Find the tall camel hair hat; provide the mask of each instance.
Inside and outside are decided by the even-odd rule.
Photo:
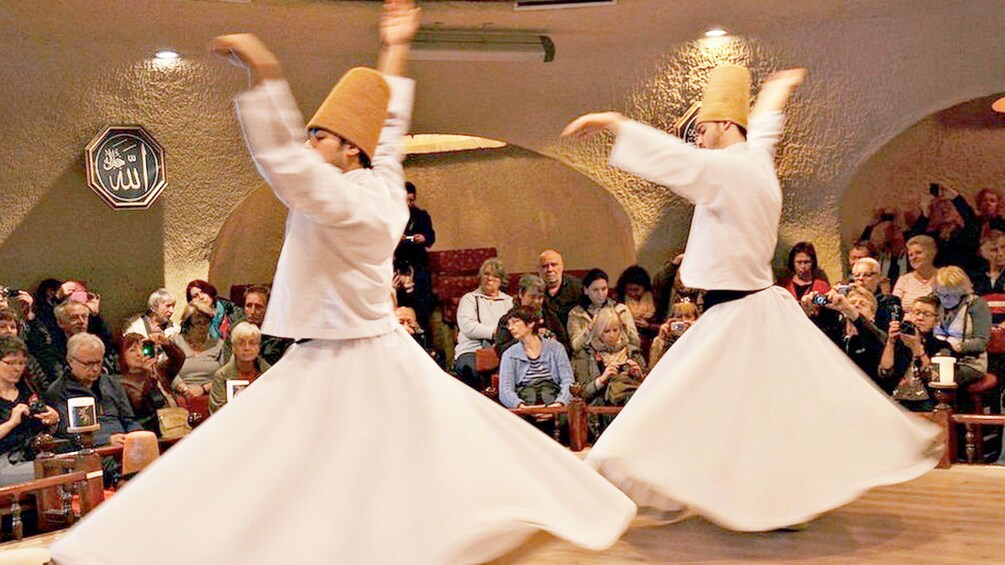
[[[711,71],[703,93],[702,104],[696,118],[695,124],[712,121],[730,121],[747,129],[750,105],[751,74],[747,68],[737,65],[724,65],[715,68]]]
[[[369,158],[373,157],[381,129],[387,115],[387,108],[390,97],[390,88],[381,73],[373,69],[364,67],[357,67],[351,69],[343,75],[327,96],[307,125],[308,129],[320,128],[328,131],[355,145]]]

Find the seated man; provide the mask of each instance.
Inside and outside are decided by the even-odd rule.
[[[419,323],[417,314],[415,310],[408,306],[398,306],[395,311],[399,323],[428,354],[442,366],[442,358],[438,356],[429,339],[427,338],[428,334],[424,331]]]
[[[209,403],[209,408],[212,413],[220,409],[228,402],[227,391],[227,382],[231,380],[244,380],[251,384],[262,374],[272,366],[261,356],[262,334],[258,326],[246,320],[237,324],[232,330],[228,341],[234,353],[228,362],[213,374]]]
[[[169,339],[178,333],[179,329],[172,321],[176,304],[176,300],[172,294],[163,287],[152,292],[148,299],[148,309],[144,313],[135,315],[127,321],[122,332],[123,335],[134,333],[139,334],[146,338],[150,338],[152,334],[159,332]]]
[[[270,291],[268,287],[257,285],[246,288],[243,298],[244,320],[261,329],[268,306]],[[265,334],[261,334],[260,355],[269,365],[276,364],[289,347],[293,344],[294,340]],[[222,359],[226,362],[230,360],[232,355],[232,340],[227,339],[224,344]]]
[[[564,258],[555,250],[549,249],[542,252],[539,257],[539,274],[546,284],[546,290],[544,308],[553,312],[563,325],[568,325],[569,312],[576,306],[582,294],[582,281],[576,277],[564,274]]]
[[[556,339],[565,347],[568,354],[570,348],[567,330],[553,311],[544,308],[546,286],[544,280],[536,274],[525,274],[519,279],[517,300],[512,309],[500,319],[494,338],[494,346],[497,353],[500,357],[506,350],[518,342],[507,329],[509,317],[522,307],[530,307],[539,313],[539,328],[538,335],[544,338]]]
[[[39,383],[40,386],[49,386],[68,371],[67,360],[67,340],[74,335],[87,332],[91,319],[91,309],[85,304],[71,298],[55,307],[54,311],[59,331],[51,333],[46,326],[36,323],[30,323],[26,338],[29,350],[41,364],[46,376],[44,383]],[[107,350],[106,340],[99,338],[106,347],[105,367],[109,373],[116,373],[118,369],[118,357],[116,352]]]
[[[63,375],[49,387],[46,395],[48,403],[58,411],[60,419],[57,435],[67,437],[68,410],[67,401],[72,398],[88,396],[94,398],[100,428],[95,434],[95,445],[123,445],[126,433],[143,429],[142,425],[137,421],[126,393],[118,379],[103,372],[105,352],[104,344],[97,336],[85,332],[72,335],[68,340],[66,357],[70,371]]]

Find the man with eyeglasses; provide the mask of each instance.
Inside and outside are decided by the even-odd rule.
[[[875,321],[876,325],[884,331],[888,330],[892,320],[900,318],[901,306],[900,299],[890,294],[881,293],[880,283],[881,279],[881,265],[876,259],[869,257],[859,258],[853,265],[851,271],[853,283],[862,287],[875,295],[877,302]]]
[[[142,425],[137,421],[124,389],[118,379],[106,374],[103,369],[104,361],[104,344],[97,336],[87,333],[79,333],[70,337],[67,343],[67,361],[70,370],[50,386],[47,392],[47,402],[59,412],[60,424],[56,435],[67,436],[66,426],[68,421],[67,401],[72,398],[88,396],[94,398],[100,429],[95,435],[95,445],[123,445],[126,433],[143,429]]]

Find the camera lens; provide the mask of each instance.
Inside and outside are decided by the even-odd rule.
[[[829,301],[827,296],[823,294],[819,294],[814,296],[812,300],[814,304],[822,306],[827,305]]]

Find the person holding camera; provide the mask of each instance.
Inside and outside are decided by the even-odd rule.
[[[700,312],[695,302],[689,299],[684,299],[673,304],[669,317],[660,327],[657,337],[653,341],[650,351],[649,368],[655,367],[662,356],[698,319]]]
[[[409,212],[409,219],[404,232],[394,253],[395,275],[395,287],[398,291],[399,304],[409,306],[415,309],[420,325],[424,328],[428,327],[430,315],[435,304],[428,255],[428,250],[435,242],[436,236],[430,214],[416,205],[417,195],[416,186],[411,182],[405,182],[406,200]],[[406,289],[398,283],[409,285]],[[402,290],[408,290],[404,296]],[[407,302],[400,299],[406,298]]]
[[[875,322],[878,305],[877,298],[862,285],[837,285],[824,294],[811,293],[803,297],[803,303],[809,302],[810,306],[804,306],[810,313],[810,318],[834,343],[840,347],[857,366],[883,389],[883,384],[878,376],[879,361],[887,338],[886,333]]]
[[[882,264],[876,259],[869,256],[856,260],[851,269],[851,283],[862,288],[872,294],[876,298],[875,322],[878,327],[884,331],[888,329],[890,321],[895,318],[894,314],[902,311],[901,303],[898,297],[883,292],[882,283]]]
[[[32,439],[40,433],[53,430],[59,419],[58,412],[40,400],[39,396],[23,378],[28,360],[27,346],[18,337],[0,336],[0,486],[34,480],[33,450],[31,446]]]
[[[906,235],[910,237],[917,235],[928,235],[936,241],[938,247],[937,266],[955,265],[967,270],[978,267],[978,249],[981,224],[974,210],[961,194],[951,188],[932,183],[927,194],[921,196],[919,207],[921,214]]]
[[[928,388],[930,377],[931,357],[937,354],[942,347],[932,334],[938,318],[939,300],[934,294],[917,298],[901,320],[892,320],[878,368],[879,383],[882,389],[888,393],[908,410],[920,412],[929,412],[934,408],[934,397]]]
[[[613,406],[624,406],[631,398],[646,375],[646,364],[639,348],[629,343],[628,335],[620,316],[613,308],[605,307],[596,313],[585,350],[589,360],[586,374],[576,374],[577,379],[582,386],[581,393],[582,398],[591,405]],[[598,418],[592,418],[589,424],[594,437],[598,437],[614,418],[609,415]]]
[[[149,339],[138,333],[129,333],[123,336],[119,346],[120,369],[119,380],[128,398],[137,421],[146,429],[161,435],[157,414],[158,409],[178,406],[170,391],[171,383],[185,362],[185,353],[161,332],[154,331]]]

